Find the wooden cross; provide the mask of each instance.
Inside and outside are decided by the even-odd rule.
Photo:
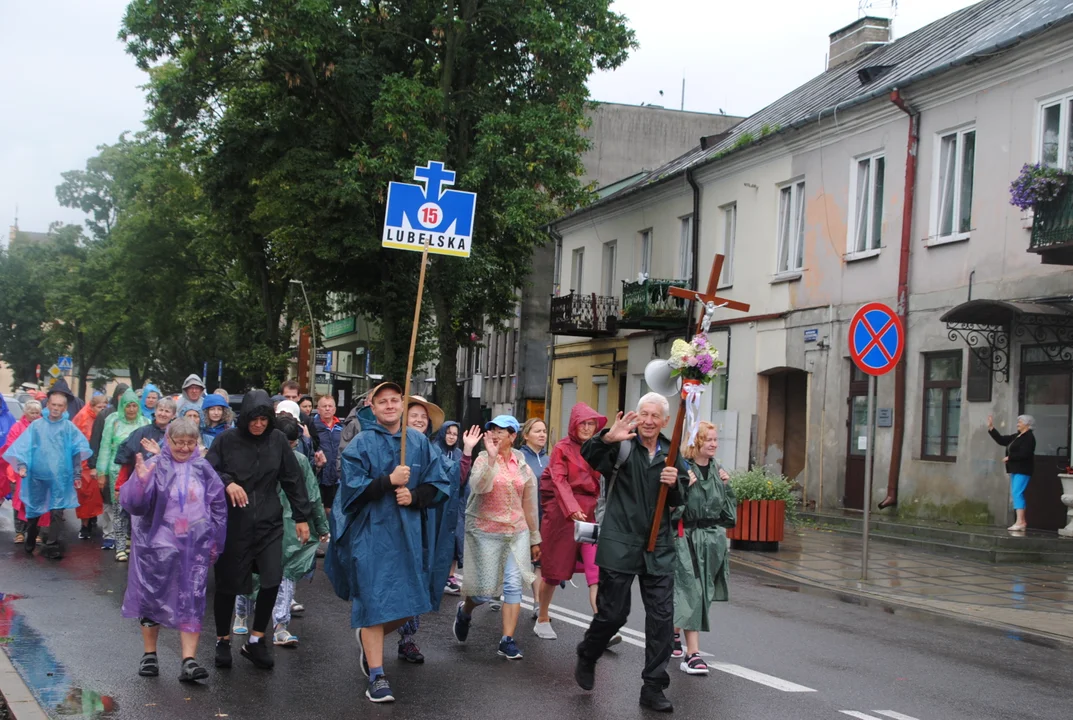
[[[703,331],[703,319],[707,303],[713,303],[719,307],[723,307],[742,312],[747,312],[751,309],[749,304],[719,297],[716,293],[725,257],[718,253],[714,259],[706,292],[702,293],[687,288],[671,287],[667,290],[669,295],[688,300],[698,300],[702,311],[694,335]],[[682,440],[686,411],[685,402],[680,402],[675,423],[670,447],[668,451],[666,462],[666,467],[674,467]],[[665,509],[668,486],[661,484],[647,548],[648,552],[654,552],[662,517]]]

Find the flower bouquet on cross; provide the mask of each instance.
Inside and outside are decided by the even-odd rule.
[[[691,444],[695,439],[700,416],[700,404],[704,386],[710,384],[716,376],[718,368],[722,367],[724,363],[720,360],[718,350],[712,347],[706,335],[702,332],[696,334],[690,342],[678,338],[672,345],[671,356],[668,361],[671,377],[680,378],[682,382],[681,396],[686,405],[688,436],[687,444]]]

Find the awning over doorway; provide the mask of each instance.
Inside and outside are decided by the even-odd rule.
[[[1040,346],[1052,360],[1073,360],[1073,298],[1062,297],[1030,300],[998,300],[988,299],[970,300],[949,310],[939,319],[947,325],[949,339],[955,341],[961,339],[982,363],[1008,383],[1009,378],[1011,338],[1020,342]]]

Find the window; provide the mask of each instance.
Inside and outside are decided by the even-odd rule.
[[[851,187],[851,198],[850,205],[853,209],[854,216],[849,247],[849,253],[862,253],[881,248],[881,233],[883,218],[883,201],[885,166],[885,158],[881,156],[874,156],[856,160],[855,165],[855,181]]]
[[[962,364],[960,352],[924,354],[923,440],[922,455],[924,459],[955,461],[957,456],[961,405],[961,386]]]
[[[605,375],[593,376],[592,381],[595,387],[597,396],[596,407],[597,412],[606,416],[607,412],[608,392],[609,386],[608,382],[609,376]]]
[[[605,242],[603,247],[602,290],[602,294],[606,296],[614,296],[616,288],[615,286],[617,277],[617,241]]]
[[[685,280],[692,286],[693,272],[693,245],[692,241],[693,233],[693,219],[691,215],[680,219],[680,230],[681,228],[679,255],[679,267],[677,278]]]
[[[736,235],[737,208],[735,203],[722,208],[723,218],[723,234],[722,253],[725,257],[719,281],[719,286],[724,288],[733,284],[733,266]]]
[[[652,246],[652,230],[648,229],[640,232],[639,239],[639,272],[647,276],[651,274]]]
[[[1041,108],[1041,118],[1039,142],[1039,161],[1049,166],[1069,170],[1073,165],[1073,134],[1070,130],[1070,115],[1073,110],[1073,97],[1068,96],[1055,100],[1045,102]]]
[[[940,242],[967,239],[971,228],[971,213],[975,151],[975,128],[940,135],[936,184],[936,205],[937,213],[933,229],[933,241]]]
[[[777,273],[798,272],[803,266],[804,212],[805,184],[803,181],[783,186],[780,191],[778,226],[778,260]]]
[[[966,394],[966,401],[971,402],[990,402],[992,398],[992,374],[990,365],[991,359],[991,352],[989,348],[978,348],[969,352]]]
[[[580,294],[582,290],[583,264],[584,258],[584,248],[576,248],[572,254],[572,259],[570,279],[570,286],[571,292]]]

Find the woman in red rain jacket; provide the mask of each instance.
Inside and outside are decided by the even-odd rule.
[[[542,578],[538,616],[533,632],[542,639],[555,639],[556,634],[551,625],[548,612],[556,587],[572,578],[579,565],[584,571],[590,591],[590,602],[595,614],[595,598],[599,572],[595,562],[596,545],[577,543],[574,538],[574,521],[595,522],[595,512],[600,492],[600,476],[581,456],[581,446],[607,424],[607,419],[585,403],[578,403],[572,408],[567,436],[554,446],[548,465],[540,479],[540,494],[543,511],[541,534],[543,544],[541,558]]]

